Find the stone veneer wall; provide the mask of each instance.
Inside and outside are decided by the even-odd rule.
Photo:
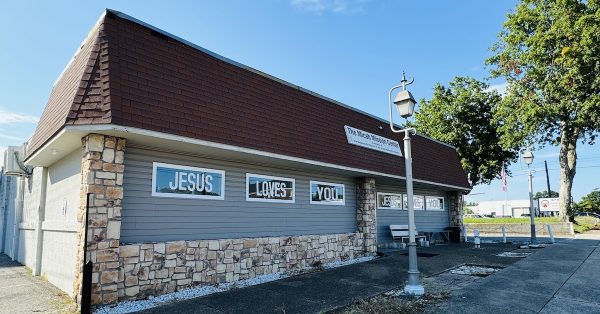
[[[451,192],[448,194],[449,204],[450,226],[463,228],[463,196],[461,192]]]
[[[119,291],[119,300],[138,299],[172,292],[198,285],[209,285],[247,279],[266,274],[309,268],[316,262],[327,263],[346,260],[372,254],[364,251],[363,233],[345,234],[250,238],[189,241],[178,241],[162,243],[136,244],[121,245],[119,263],[123,266],[124,280],[124,292]]]
[[[376,253],[377,249],[377,229],[376,210],[377,206],[376,193],[376,186],[374,178],[363,177],[358,179],[356,184],[357,194],[357,219],[358,231],[364,235],[364,251],[371,253]]]
[[[78,246],[73,294],[76,301],[80,302],[82,273],[84,240],[84,223],[86,212],[86,199],[88,192],[90,195],[90,201],[88,221],[88,237],[85,242],[88,248],[86,260],[94,262],[92,292],[92,304],[111,303],[118,301],[118,290],[123,288],[123,273],[119,258],[121,219],[121,204],[123,193],[123,183],[125,139],[96,134],[89,134],[82,139],[83,150],[82,155],[82,182],[80,194],[81,204],[78,214],[79,229],[77,234],[78,240]]]

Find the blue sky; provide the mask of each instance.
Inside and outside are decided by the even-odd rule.
[[[455,75],[467,75],[482,79],[489,75],[483,64],[508,12],[514,7],[515,1],[386,1],[352,0],[267,0],[256,1],[4,1],[0,17],[0,147],[20,144],[31,135],[50,93],[53,83],[105,8],[118,10],[227,57],[381,117],[387,116],[387,90],[400,80],[402,69],[415,78],[415,83],[409,87],[416,98],[430,98],[435,83],[447,84]],[[579,151],[580,162],[574,189],[576,199],[600,185],[593,177],[600,169],[600,152],[598,147],[581,147]],[[558,190],[558,148],[548,148],[538,152],[534,167],[541,169],[545,158],[549,164],[552,188]],[[511,168],[516,176],[509,178],[509,198],[527,198],[526,178],[518,165]],[[504,200],[499,183],[495,182],[489,186],[477,186],[469,200]],[[534,183],[534,190],[545,190],[545,180],[538,171]],[[503,81],[497,80],[489,83],[501,88]]]

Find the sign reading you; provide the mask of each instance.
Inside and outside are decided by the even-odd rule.
[[[246,200],[249,201],[271,202],[290,203],[294,203],[295,199],[295,179],[291,178],[276,177],[246,173]]]
[[[343,184],[330,183],[324,182],[314,181],[310,181],[310,204],[335,205],[345,205],[345,189]]]
[[[426,209],[429,210],[444,210],[444,198],[442,197],[430,196],[426,196]]]
[[[403,209],[403,203],[402,194],[390,193],[377,193],[377,196],[378,208],[393,209]]]
[[[348,142],[348,143],[366,148],[383,152],[399,156],[402,156],[399,143],[397,141],[390,139],[355,128],[345,125],[345,130]]]
[[[212,199],[224,200],[224,192],[225,172],[221,170],[210,169],[154,162],[153,164],[152,187],[152,196],[166,197]]]

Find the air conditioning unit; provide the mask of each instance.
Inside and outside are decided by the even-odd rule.
[[[4,174],[10,176],[26,176],[29,174],[23,169],[22,169],[20,165],[23,165],[23,162],[25,154],[25,145],[21,146],[8,146],[4,153]]]

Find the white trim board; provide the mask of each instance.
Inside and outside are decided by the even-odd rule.
[[[405,180],[405,177],[386,173],[340,165],[280,154],[267,152],[254,149],[213,142],[176,135],[133,127],[128,127],[111,124],[100,124],[96,125],[67,125],[50,140],[25,161],[27,163],[37,159],[41,153],[49,148],[59,137],[74,133],[80,135],[76,143],[73,143],[73,149],[81,146],[80,138],[89,133],[107,133],[114,136],[119,136],[127,138],[129,134],[145,136],[166,140],[198,145],[230,151],[244,153],[283,160],[325,167],[339,170],[355,172],[363,174],[379,176],[394,179]],[[412,179],[415,182],[449,188],[462,191],[471,191],[471,189],[459,186],[418,179]]]

